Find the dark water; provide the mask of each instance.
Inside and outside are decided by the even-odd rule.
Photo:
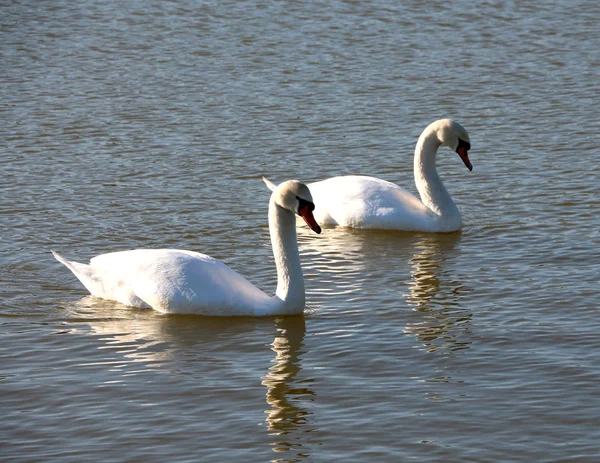
[[[584,0],[540,2],[193,2],[189,1],[101,2],[4,2],[0,7],[1,82],[0,275],[1,459],[12,462],[259,461],[595,462],[600,460],[599,274],[600,266],[598,136],[600,121],[597,103],[600,54],[599,3]],[[463,214],[464,230],[457,234],[382,233],[327,229],[319,237],[302,229],[299,236],[309,307],[305,316],[276,319],[221,319],[160,315],[95,299],[48,253],[51,247],[80,262],[100,253],[138,247],[173,247],[198,250],[221,259],[269,293],[276,282],[266,219],[269,194],[259,177],[313,181],[340,174],[375,175],[413,189],[412,154],[417,137],[427,124],[441,117],[453,117],[470,131],[474,171],[468,173],[456,155],[446,150],[439,155],[439,170]]]

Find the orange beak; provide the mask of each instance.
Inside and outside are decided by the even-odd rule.
[[[473,167],[468,157],[468,151],[466,147],[464,146],[459,146],[456,151],[457,152],[467,168],[471,171],[473,170]]]
[[[314,218],[311,207],[311,205],[314,210],[314,206],[311,204],[307,204],[299,209],[299,215],[303,218],[306,223],[312,230],[318,234],[322,233],[321,232],[321,228]]]

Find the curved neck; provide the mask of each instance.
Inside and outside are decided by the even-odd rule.
[[[271,240],[278,278],[276,297],[283,301],[284,309],[283,314],[294,314],[303,313],[305,302],[305,289],[298,248],[296,230],[296,220],[295,215],[279,206],[271,199],[269,206],[269,224]]]
[[[460,225],[460,215],[457,207],[446,189],[439,176],[436,167],[436,157],[438,148],[441,144],[435,132],[426,130],[420,137],[415,148],[414,169],[415,183],[420,195],[423,204],[434,213],[450,225],[456,226],[456,221]]]

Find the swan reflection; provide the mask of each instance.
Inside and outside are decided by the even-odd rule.
[[[108,368],[125,376],[156,372],[201,379],[203,387],[208,389],[215,400],[224,400],[223,392],[237,387],[236,378],[244,383],[251,374],[257,387],[266,386],[265,398],[268,408],[262,407],[266,415],[265,421],[270,447],[281,458],[288,462],[288,456],[295,460],[309,455],[309,439],[313,439],[310,423],[311,413],[306,406],[313,401],[315,394],[311,388],[312,378],[296,379],[302,369],[301,358],[305,352],[304,339],[306,330],[304,316],[283,317],[272,319],[203,317],[191,316],[165,316],[149,310],[131,308],[89,296],[68,308],[65,316],[68,325],[76,325],[68,331],[75,334],[90,334],[100,341],[98,357],[88,358],[90,364],[102,362]],[[255,361],[264,358],[266,338],[274,355],[268,364]]]
[[[418,315],[414,321],[408,322],[405,328],[405,333],[412,335],[419,341],[420,346],[431,352],[445,353],[469,348],[471,335],[471,320],[472,314],[467,310],[461,307],[461,299],[464,293],[470,290],[449,271],[446,260],[460,240],[460,234],[451,234],[447,235],[424,235],[414,246],[416,252],[410,260],[411,270],[411,279],[409,283],[409,292],[405,296],[408,303]]]
[[[340,299],[346,310],[359,309],[366,304],[371,304],[385,292],[393,299],[399,282],[405,278],[398,279],[399,275],[405,276],[401,265],[409,258],[414,240],[414,234],[375,230],[360,230],[337,228],[328,230],[311,241],[305,238],[309,234],[299,230],[298,239],[304,264],[305,278],[309,281],[314,275],[318,275],[318,287],[307,285],[312,302],[322,302],[329,305]]]
[[[305,352],[303,340],[306,331],[304,317],[286,317],[275,320],[277,333],[270,347],[276,355],[268,372],[263,378],[262,384],[267,387],[266,400],[270,408],[265,411],[266,416],[267,429],[270,435],[277,438],[271,445],[274,452],[295,452],[297,457],[306,456],[306,447],[303,441],[311,430],[308,426],[311,413],[301,404],[305,402],[312,402],[315,394],[309,387],[313,380],[297,381],[295,378],[302,368],[300,363],[301,355]]]

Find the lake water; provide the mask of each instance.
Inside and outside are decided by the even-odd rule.
[[[596,462],[600,460],[600,293],[600,213],[598,160],[600,47],[600,4],[595,0],[532,2],[440,2],[134,1],[17,1],[0,5],[1,80],[0,323],[1,456],[5,462],[387,461],[452,462]],[[306,279],[308,308],[304,316],[270,319],[225,319],[162,315],[93,298],[49,252],[51,248],[83,263],[96,254],[125,249],[172,247],[202,251],[222,260],[267,292],[274,292],[276,280],[266,221],[269,192],[260,179],[314,181],[341,174],[374,175],[414,190],[412,155],[417,137],[432,120],[453,117],[470,131],[473,172],[468,172],[456,154],[442,147],[438,159],[439,171],[463,215],[464,230],[453,234],[361,232],[328,228],[320,235],[299,229],[300,252]]]

